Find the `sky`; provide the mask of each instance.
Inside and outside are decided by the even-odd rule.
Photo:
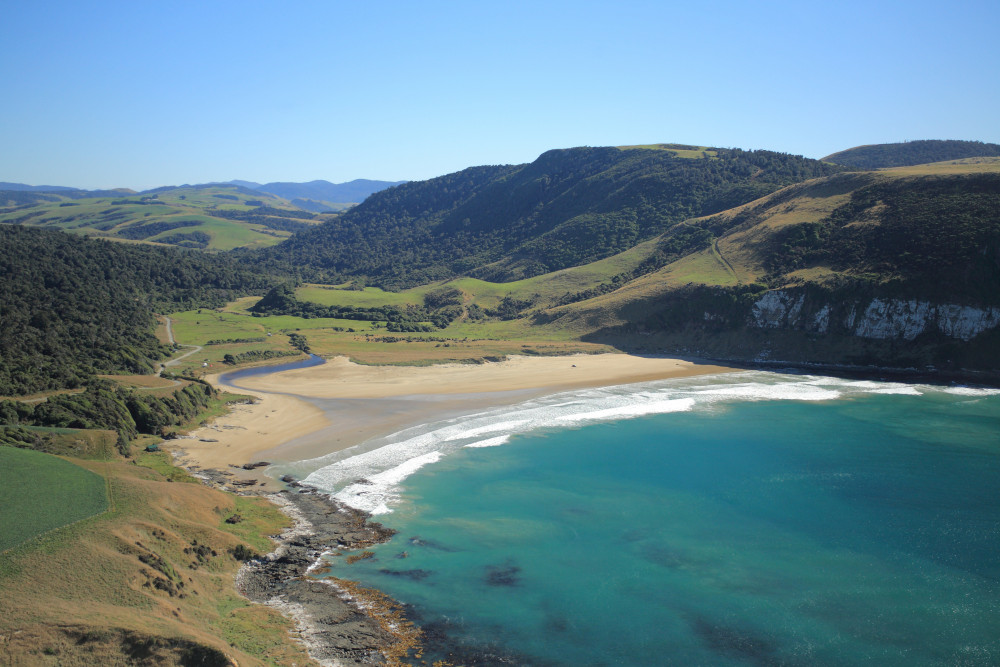
[[[525,163],[552,148],[669,143],[772,150],[818,158],[857,145],[925,139],[969,139],[1000,144],[1000,1],[691,2],[485,1],[314,2],[204,1],[61,2],[8,0],[0,26],[0,181],[85,188],[145,188],[212,181],[423,180],[475,165]]]

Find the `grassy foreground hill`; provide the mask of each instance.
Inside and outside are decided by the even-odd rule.
[[[234,496],[209,488],[170,464],[167,454],[134,452],[131,460],[122,459],[114,445],[114,432],[63,430],[45,440],[60,456],[0,445],[4,494],[2,518],[39,517],[47,530],[12,535],[3,521],[5,540],[0,557],[0,663],[13,666],[156,665],[160,667],[186,666],[315,665],[289,635],[291,623],[269,608],[252,604],[236,593],[232,578],[248,554],[268,552],[273,545],[268,538],[288,524],[287,518],[263,498]],[[67,497],[65,484],[86,485],[86,495]],[[239,515],[239,522],[227,523],[226,519]]]

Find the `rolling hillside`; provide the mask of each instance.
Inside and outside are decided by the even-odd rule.
[[[869,172],[840,173],[799,183],[721,213],[684,220],[658,236],[602,260],[510,282],[490,282],[465,276],[392,293],[348,283],[338,288],[302,287],[261,302],[260,312],[386,321],[390,331],[404,332],[406,341],[431,338],[579,340],[638,351],[701,356],[745,362],[878,366],[957,372],[975,370],[997,378],[1000,364],[1000,160],[981,159]]]
[[[948,369],[1000,371],[1000,159],[990,163],[931,165],[870,173],[839,174],[798,184],[722,214],[685,223],[719,231],[710,246],[687,255],[596,298],[533,313],[534,323],[590,331],[583,339],[675,353],[701,354],[730,359]]]
[[[301,233],[282,245],[245,256],[249,263],[304,268],[335,282],[350,276],[364,276],[373,284],[396,288],[464,275],[495,281],[516,280],[601,259],[634,246],[687,219],[720,212],[805,179],[832,174],[844,168],[813,160],[772,152],[669,145],[614,148],[579,148],[549,151],[529,165],[475,167],[427,181],[408,183],[377,193],[338,218]]]
[[[38,226],[120,241],[150,243],[214,251],[229,250],[239,247],[264,247],[278,243],[297,231],[309,228],[321,221],[315,214],[305,211],[278,197],[232,185],[167,187],[136,194],[129,191],[108,193],[74,192],[0,191],[0,223]]]
[[[1000,157],[1000,145],[973,141],[947,140],[920,140],[901,143],[860,146],[835,153],[822,160],[865,170],[915,165],[980,157]]]

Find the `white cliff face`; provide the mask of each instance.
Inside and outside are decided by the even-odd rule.
[[[1000,324],[1000,309],[992,307],[986,309],[952,304],[936,305],[925,301],[907,300],[888,300],[874,299],[868,306],[854,328],[854,334],[861,337],[882,339],[901,338],[908,341],[927,331],[938,331],[950,337],[968,341],[977,335]]]
[[[995,308],[983,309],[953,305],[944,305],[937,308],[936,323],[940,331],[951,337],[967,341],[982,332],[1000,326],[1000,309]]]
[[[753,306],[752,316],[756,325],[762,328],[788,328],[797,326],[804,300],[804,293],[796,296],[780,290],[766,292]]]
[[[820,333],[826,333],[829,326],[831,308],[829,304],[826,304],[812,316],[812,326],[811,330]]]
[[[876,298],[872,300],[864,311],[853,330],[854,335],[865,338],[886,339],[902,338],[906,340],[912,340],[925,331],[931,318],[931,305],[927,302],[892,300],[884,300]]]
[[[909,341],[926,332],[938,332],[953,338],[968,341],[983,332],[1000,326],[1000,307],[981,308],[951,304],[938,305],[925,301],[875,298],[866,305],[859,304],[849,307],[842,320],[843,326],[854,336],[873,339],[901,339]],[[775,289],[763,295],[753,304],[751,314],[752,324],[762,328],[788,328],[820,333],[828,333],[833,311],[832,305],[826,304],[817,310],[804,308],[805,295]]]

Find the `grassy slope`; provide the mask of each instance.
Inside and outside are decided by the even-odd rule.
[[[264,499],[228,495],[206,487],[171,465],[166,454],[139,454],[136,466],[119,458],[76,459],[81,472],[97,480],[102,496],[106,487],[111,502],[108,511],[49,532],[0,554],[0,634],[7,636],[0,650],[0,663],[16,665],[48,665],[133,664],[189,664],[198,652],[209,658],[196,664],[222,664],[211,660],[227,656],[242,665],[309,665],[314,663],[288,638],[289,622],[270,609],[249,604],[235,593],[231,579],[240,565],[228,552],[240,542],[262,553],[271,549],[266,535],[277,533],[288,520]],[[47,454],[16,451],[50,460],[35,469],[31,481],[47,493],[63,478],[50,475],[54,461],[77,467]],[[224,519],[238,512],[244,521],[230,526]],[[203,547],[201,557],[194,549]]]
[[[689,283],[724,286],[754,283],[766,274],[763,259],[774,232],[786,226],[822,220],[836,208],[848,202],[852,191],[877,179],[898,179],[927,176],[991,173],[1000,173],[1000,159],[978,158],[882,170],[876,173],[841,174],[794,185],[750,203],[723,213],[721,217],[731,219],[740,214],[750,214],[750,223],[736,227],[717,241],[715,248],[682,258],[655,272],[637,279],[617,291],[585,301],[553,309],[553,321],[546,327],[566,327],[579,331],[596,329],[638,319],[649,302],[660,299],[666,294]],[[792,282],[826,283],[849,274],[837,273],[827,267],[813,267],[791,273],[786,277]]]
[[[248,211],[254,209],[245,201],[257,199],[274,208],[294,210],[294,206],[282,199],[264,193],[253,197],[239,192],[234,187],[220,186],[216,188],[177,188],[157,194],[157,203],[142,204],[140,195],[117,198],[106,197],[52,202],[0,214],[0,222],[20,222],[24,224],[57,228],[72,232],[126,241],[131,240],[119,234],[135,226],[161,222],[193,221],[198,224],[161,232],[137,241],[147,243],[159,243],[177,233],[203,232],[212,238],[206,249],[219,251],[242,247],[264,247],[276,244],[291,235],[290,232],[268,229],[262,225],[214,217],[208,209],[215,207],[222,209]],[[135,203],[115,204],[111,202],[125,200]],[[236,201],[216,195],[239,197]]]
[[[643,319],[649,306],[671,292],[690,285],[729,286],[758,282],[767,274],[765,264],[775,233],[794,225],[819,221],[850,200],[851,192],[878,179],[900,179],[927,176],[1000,172],[999,159],[980,158],[870,172],[846,173],[794,185],[713,217],[731,228],[711,246],[681,258],[656,271],[630,281],[618,290],[576,303],[556,307],[558,299],[606,283],[615,275],[634,269],[655,252],[659,239],[654,239],[597,262],[508,283],[462,278],[391,293],[375,288],[355,290],[342,286],[306,285],[296,291],[297,298],[323,305],[366,306],[421,304],[426,293],[449,286],[461,290],[466,306],[474,304],[485,310],[496,306],[504,296],[533,301],[526,318],[508,321],[459,319],[443,330],[426,333],[387,334],[384,328],[362,321],[276,317],[252,318],[246,309],[256,301],[249,297],[230,305],[224,312],[182,313],[175,315],[179,342],[199,345],[212,338],[239,338],[275,333],[265,343],[212,347],[191,359],[191,368],[200,367],[202,357],[214,364],[225,354],[250,349],[291,349],[284,332],[296,331],[306,336],[313,351],[325,357],[343,353],[363,363],[429,363],[478,359],[529,350],[547,353],[608,349],[578,342],[597,329]],[[788,274],[787,281],[824,283],[843,276],[824,266],[815,266]],[[543,313],[545,324],[531,320],[530,315]],[[333,330],[353,328],[355,332]]]
[[[5,446],[0,448],[0,526],[4,527],[0,535],[0,551],[5,551],[41,534],[103,512],[108,507],[104,480],[96,474],[63,459],[43,453]]]

